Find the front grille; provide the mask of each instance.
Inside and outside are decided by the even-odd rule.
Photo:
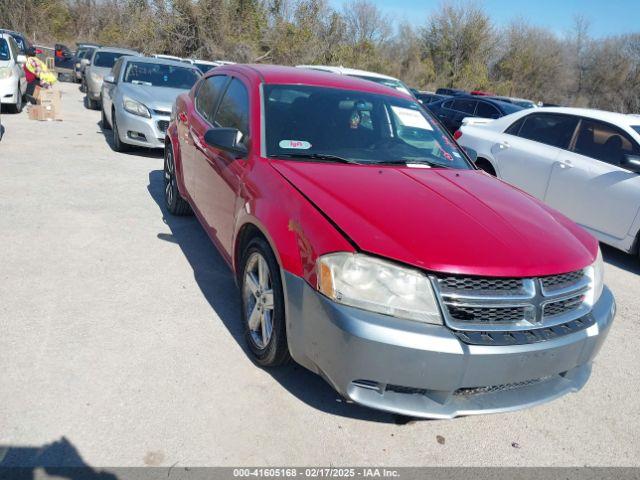
[[[558,301],[545,304],[543,311],[543,317],[550,317],[564,314],[573,310],[577,308],[581,305],[584,300],[584,295],[579,295],[570,298]]]
[[[584,271],[580,270],[563,274],[543,277],[540,278],[543,287],[547,290],[555,290],[567,287],[572,285],[576,283],[581,280],[584,276]]]
[[[463,341],[474,344],[512,344],[531,343],[554,337],[583,327],[582,323],[572,324],[566,329],[553,327],[565,325],[579,319],[589,313],[589,306],[584,302],[590,285],[590,280],[583,270],[573,272],[536,278],[507,278],[469,277],[449,275],[432,277],[447,325],[457,333],[464,332]],[[519,335],[511,336],[505,334],[519,332]]]
[[[157,122],[158,129],[165,134],[167,130],[169,125],[169,121],[165,120],[161,120]]]
[[[512,307],[494,307],[490,308],[480,307],[474,307],[456,306],[454,303],[447,306],[450,317],[460,321],[495,323],[510,323],[519,321],[527,317],[527,309],[532,311],[532,308],[522,306]]]
[[[522,281],[518,279],[484,278],[449,276],[440,278],[440,287],[442,291],[457,291],[455,290],[482,292],[504,292],[508,293],[521,291],[522,285]]]
[[[551,378],[550,375],[546,377],[543,377],[520,382],[509,383],[505,384],[489,386],[484,386],[458,389],[452,394],[455,396],[471,396],[481,394],[496,393],[523,388],[543,382]]]

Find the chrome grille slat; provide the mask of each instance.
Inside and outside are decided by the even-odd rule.
[[[513,339],[514,343],[520,343],[540,340],[538,335],[531,336],[531,331],[554,328],[575,320],[589,313],[589,308],[585,301],[590,285],[590,278],[583,270],[564,274],[532,278],[495,278],[465,277],[452,275],[431,277],[439,299],[447,325],[455,331],[488,333],[495,332],[519,332],[523,334]],[[558,332],[549,329],[548,336],[557,336]],[[503,341],[510,344],[510,339],[505,337]]]

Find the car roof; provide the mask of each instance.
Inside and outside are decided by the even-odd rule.
[[[391,76],[386,75],[375,72],[337,66],[311,65],[299,65],[295,68],[311,69],[330,72],[339,74],[343,75],[364,76],[383,79],[398,81],[398,79]]]
[[[206,76],[215,74],[239,72],[251,77],[257,75],[263,84],[281,84],[286,85],[297,84],[313,86],[321,86],[361,91],[405,98],[410,98],[407,94],[390,87],[363,79],[346,75],[337,75],[324,71],[303,68],[258,64],[232,64],[218,67],[209,71]]]
[[[626,114],[601,110],[584,108],[560,107],[543,107],[537,110],[540,113],[545,112],[567,114],[575,115],[604,121],[614,124],[630,126],[636,126],[640,125],[640,116],[635,114]]]
[[[101,52],[125,53],[128,54],[137,56],[141,55],[140,53],[134,50],[116,47],[100,47],[96,49],[96,53]]]
[[[165,65],[171,65],[199,71],[194,65],[185,62],[163,58],[159,58],[142,56],[131,56],[130,61],[134,61],[138,63],[145,63]]]

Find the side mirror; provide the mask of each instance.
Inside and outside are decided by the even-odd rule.
[[[27,62],[27,58],[25,55],[21,54],[18,54],[16,58],[16,62],[20,64],[24,64]]]
[[[108,75],[104,77],[103,81],[104,83],[113,84],[115,83],[115,79],[113,75]]]
[[[88,58],[85,58],[81,59],[80,63],[85,66],[91,65],[90,64],[90,60]]]
[[[234,128],[214,128],[209,130],[205,133],[204,140],[209,146],[226,151],[241,156],[245,156],[247,153],[247,147],[239,142],[242,138],[242,133],[238,130]]]
[[[473,149],[468,147],[463,147],[464,150],[467,155],[474,164],[476,163],[478,155],[476,150]]]
[[[620,167],[627,169],[636,173],[640,173],[640,155],[625,154],[622,161],[620,163]]]

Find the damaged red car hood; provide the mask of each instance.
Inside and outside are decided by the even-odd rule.
[[[338,227],[360,250],[432,271],[488,276],[521,277],[548,275],[573,271],[591,264],[597,256],[597,242],[592,236],[562,215],[521,191],[477,170],[431,169],[404,167],[383,167],[273,160],[272,165]]]

